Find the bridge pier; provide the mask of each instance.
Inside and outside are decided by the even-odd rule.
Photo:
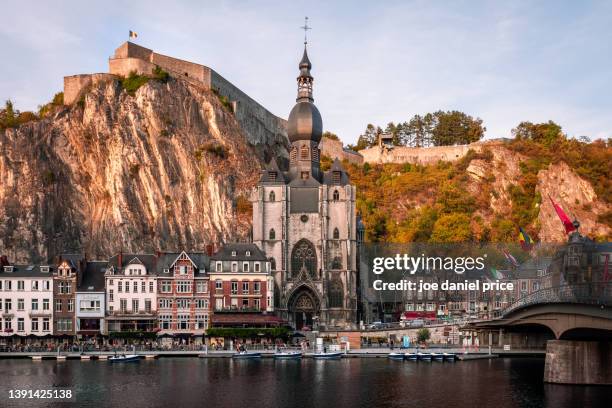
[[[567,384],[585,384],[612,385],[612,342],[602,341],[547,340],[544,382]]]

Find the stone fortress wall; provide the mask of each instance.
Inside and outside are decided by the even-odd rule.
[[[90,86],[100,82],[114,78],[127,76],[133,71],[139,74],[150,75],[157,66],[169,72],[172,76],[209,90],[213,90],[220,95],[226,97],[232,104],[236,118],[247,135],[249,143],[253,145],[266,144],[287,145],[287,121],[276,116],[209,67],[195,63],[159,54],[149,49],[130,42],[126,42],[116,49],[114,55],[109,58],[109,74],[89,74],[69,76],[64,78],[64,103],[68,105],[78,101],[82,93]]]
[[[360,153],[344,148],[342,141],[330,139],[323,136],[319,145],[320,150],[322,155],[329,156],[332,160],[336,158],[340,160],[345,160],[351,163],[359,165],[363,163],[364,159]]]
[[[493,141],[483,141],[464,145],[444,146],[422,147],[406,147],[402,146],[388,147],[384,145],[379,145],[358,151],[363,157],[364,162],[373,164],[394,163],[406,163],[426,165],[435,164],[439,161],[447,161],[451,162],[459,160],[466,155],[469,150],[473,150],[479,152],[487,145],[493,143]]]

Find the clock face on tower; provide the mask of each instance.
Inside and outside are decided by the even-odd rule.
[[[308,222],[309,218],[308,215],[304,214],[300,217],[300,220],[304,223]]]

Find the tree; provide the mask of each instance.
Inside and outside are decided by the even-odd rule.
[[[422,328],[417,331],[417,342],[419,343],[423,343],[430,339],[431,335],[429,329],[427,328]]]
[[[441,215],[435,223],[431,237],[429,242],[436,243],[457,243],[472,241],[472,236],[470,222],[470,218],[467,214],[457,213]]]
[[[19,111],[16,111],[11,100],[6,100],[4,109],[0,109],[0,128],[3,129],[18,126],[18,121]]]
[[[432,132],[432,143],[436,146],[440,146],[472,143],[480,140],[484,135],[486,128],[482,126],[483,121],[479,118],[474,118],[460,111],[439,111],[433,114],[435,121]]]
[[[405,136],[402,144],[414,147],[424,147],[429,145],[432,133],[434,115],[428,113],[424,116],[416,115],[411,118],[409,122],[404,122],[402,129]]]
[[[368,124],[364,133],[359,136],[357,143],[355,146],[355,150],[361,150],[366,148],[371,147],[376,145],[378,141],[378,136],[382,133],[382,129],[371,124]]]
[[[557,140],[565,138],[565,136],[562,132],[562,127],[551,120],[546,123],[539,123],[535,124],[529,121],[525,121],[520,123],[517,127],[512,130],[512,133],[516,140],[529,140],[546,146],[550,146]]]

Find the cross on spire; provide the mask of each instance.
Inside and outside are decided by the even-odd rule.
[[[307,42],[307,30],[311,30],[312,29],[309,25],[308,27],[308,17],[306,15],[305,19],[305,23],[304,26],[299,27],[304,30],[304,43],[306,46]]]

